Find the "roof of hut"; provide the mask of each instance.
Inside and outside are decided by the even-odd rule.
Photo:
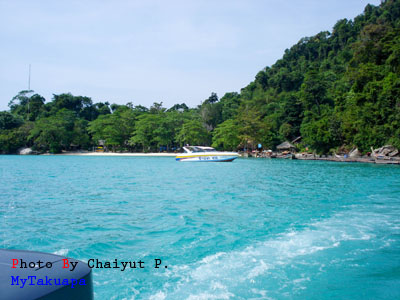
[[[284,150],[288,149],[297,148],[294,145],[287,141],[284,142],[277,146],[277,149],[280,150]]]
[[[300,142],[302,138],[302,136],[299,136],[296,138],[291,142],[292,144]]]

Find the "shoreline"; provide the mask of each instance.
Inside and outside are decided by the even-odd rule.
[[[360,163],[379,164],[383,164],[400,165],[400,159],[374,159],[370,157],[347,158],[341,157],[340,158],[331,156],[325,157],[317,157],[312,155],[306,156],[296,154],[294,158],[276,157],[265,157],[261,156],[257,157],[253,157],[249,156],[249,158],[274,159],[312,160],[317,161],[345,162],[350,163]],[[145,153],[136,153],[132,152],[128,153],[106,152],[62,152],[64,153],[52,154],[47,153],[43,154],[18,154],[21,155],[29,155],[52,156],[86,156],[99,157],[103,156],[120,157],[176,157],[180,153],[159,153],[155,152]],[[247,157],[240,153],[240,158],[247,158]]]
[[[364,156],[358,157],[342,157],[326,156],[322,157],[317,155],[310,154],[306,155],[299,153],[296,154],[291,154],[288,156],[284,155],[284,156],[243,156],[245,157],[259,158],[270,159],[276,159],[299,160],[303,160],[326,161],[334,162],[357,163],[380,164],[391,165],[400,165],[400,157],[393,157],[377,158]]]
[[[317,158],[310,158],[300,157],[294,159],[301,160],[309,160],[326,161],[337,162],[358,163],[381,164],[400,165],[400,161],[396,160],[392,160],[378,159],[376,160],[368,158],[337,158],[333,157]]]
[[[174,157],[179,154],[177,153],[128,153],[124,153],[104,152],[63,152],[65,153],[53,154],[39,154],[42,155],[47,155],[68,156],[124,156],[143,157]]]

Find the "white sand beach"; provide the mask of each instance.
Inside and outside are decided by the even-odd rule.
[[[62,152],[64,153],[56,154],[57,155],[80,156],[128,156],[147,157],[174,157],[179,154],[177,153],[124,153],[104,152]]]

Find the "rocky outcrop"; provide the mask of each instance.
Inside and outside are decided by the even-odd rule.
[[[391,157],[395,157],[399,155],[399,150],[394,147],[395,146],[390,145],[386,145],[382,147],[377,149],[373,149],[371,146],[372,153],[371,151],[371,156],[378,157],[382,156],[384,157],[386,156]]]
[[[358,158],[362,156],[362,153],[357,149],[359,148],[356,148],[350,151],[348,156],[351,158]]]
[[[37,153],[30,148],[23,148],[19,150],[18,149],[18,154],[23,155],[28,155],[35,154]]]
[[[393,157],[398,156],[399,152],[399,150],[395,149],[395,150],[389,153],[388,156]]]

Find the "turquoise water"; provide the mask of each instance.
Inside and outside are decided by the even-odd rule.
[[[181,163],[172,158],[39,156],[0,156],[1,199],[0,214],[0,247],[43,251],[64,255],[86,261],[92,257],[104,261],[121,260],[144,261],[146,269],[93,269],[96,299],[394,299],[400,299],[400,167],[393,166],[257,159],[239,159],[231,163]],[[153,260],[158,257],[168,268],[153,269]]]

